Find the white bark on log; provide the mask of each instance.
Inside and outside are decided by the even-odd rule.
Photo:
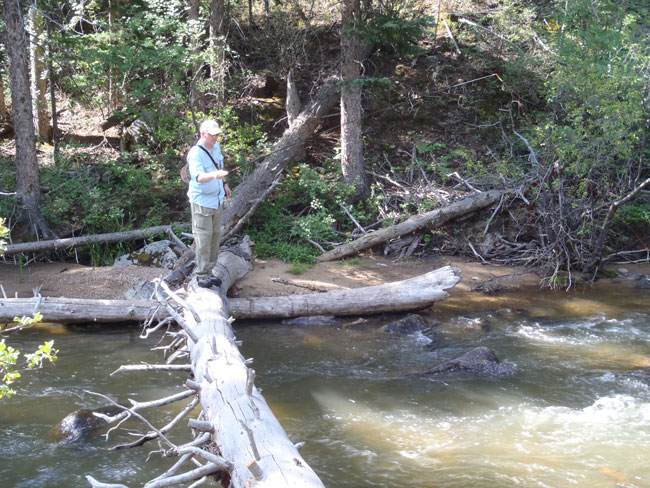
[[[233,316],[243,318],[283,318],[314,315],[331,315],[344,316],[386,312],[411,310],[426,307],[449,296],[444,290],[454,287],[461,278],[460,269],[450,266],[446,266],[437,270],[405,280],[373,286],[344,290],[335,290],[331,292],[248,299],[230,299],[230,309]]]
[[[193,331],[197,341],[187,340],[195,383],[199,385],[199,395],[205,420],[214,426],[212,439],[218,447],[219,455],[234,464],[230,474],[233,488],[256,487],[325,487],[316,474],[306,463],[273,414],[259,391],[254,385],[255,372],[247,367],[245,358],[239,352],[230,323],[229,301],[221,290],[227,290],[232,283],[247,273],[251,266],[250,262],[231,253],[224,253],[215,272],[222,280],[221,288],[217,291],[190,286],[187,301],[200,316],[200,323],[195,321],[194,314],[188,311],[183,318]]]
[[[343,290],[276,297],[242,298],[229,299],[230,314],[236,319],[285,318],[314,315],[359,315],[395,311],[404,311],[422,308],[447,297],[444,290],[452,287],[460,280],[460,271],[448,266],[438,270],[405,280],[380,285]],[[30,315],[37,311],[43,314],[45,322],[79,323],[86,322],[114,323],[128,321],[146,321],[156,309],[156,320],[164,320],[170,314],[157,301],[145,300],[95,300],[47,297],[17,299],[0,299],[0,324],[10,322],[17,316]]]
[[[496,203],[504,193],[496,190],[486,192],[480,193],[452,203],[444,207],[422,214],[413,217],[403,222],[390,227],[371,232],[354,241],[342,245],[318,257],[317,262],[330,261],[346,257],[360,251],[383,243],[391,239],[428,227],[441,225],[453,219]]]
[[[12,322],[14,317],[29,316],[36,312],[43,314],[45,323],[79,323],[88,322],[111,323],[130,321],[144,321],[156,311],[156,320],[162,320],[170,315],[157,301],[149,300],[96,300],[59,297],[34,297],[32,298],[0,299],[0,324]]]
[[[291,68],[288,73],[286,83],[287,93],[285,102],[288,122],[290,127],[299,114],[301,105],[293,73],[293,68]]]
[[[129,231],[68,238],[14,244],[8,245],[5,254],[10,254],[36,252],[53,250],[99,243],[124,241],[127,240],[142,239],[153,236],[164,232],[175,240],[179,239],[173,233],[171,226],[165,225]]]

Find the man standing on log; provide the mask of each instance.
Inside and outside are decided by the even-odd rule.
[[[212,277],[211,272],[217,261],[221,235],[222,208],[225,198],[231,198],[231,191],[225,180],[228,171],[223,170],[224,158],[217,138],[223,132],[215,120],[205,120],[200,127],[200,138],[195,146],[190,149],[187,156],[187,160],[190,177],[188,195],[191,207],[192,221],[192,231],[195,243],[197,284],[201,287],[208,288],[221,285],[221,280]]]

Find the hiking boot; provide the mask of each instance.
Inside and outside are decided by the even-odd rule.
[[[199,287],[206,288],[218,287],[222,284],[222,280],[218,278],[213,277],[211,278],[197,278],[197,283]]]

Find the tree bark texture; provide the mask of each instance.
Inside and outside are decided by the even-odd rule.
[[[216,94],[217,92],[217,105],[220,106],[224,103],[225,89],[225,73],[226,69],[224,25],[225,21],[225,11],[224,0],[211,0],[210,9],[210,40],[211,78],[217,85]]]
[[[196,51],[198,44],[198,29],[194,26],[198,26],[199,20],[200,4],[200,0],[188,0],[188,19],[192,25],[192,29],[197,31],[196,35],[192,35],[190,41],[193,51]]]
[[[0,74],[0,122],[3,124],[8,121],[8,112],[5,98],[4,93],[4,80],[2,74]]]
[[[49,238],[54,236],[40,210],[42,197],[34,131],[32,104],[30,91],[29,68],[23,16],[19,0],[4,0],[5,31],[5,45],[9,60],[9,64],[14,128],[16,147],[16,169],[17,193],[21,200],[31,224],[36,227],[36,233],[40,233]],[[30,233],[32,228],[30,224]]]
[[[228,302],[231,315],[236,319],[289,318],[316,315],[333,315],[344,316],[372,314],[386,312],[414,310],[428,306],[447,297],[445,290],[454,286],[460,279],[460,270],[448,266],[410,279],[375,286],[308,294],[273,297],[245,298],[231,298]],[[17,316],[30,315],[37,311],[43,314],[45,322],[77,323],[86,322],[112,323],[130,321],[146,321],[156,310],[156,320],[162,320],[170,316],[165,309],[158,309],[158,302],[151,300],[100,300],[46,297],[36,298],[0,299],[0,323],[9,323]]]
[[[232,463],[231,486],[238,488],[253,486],[257,488],[298,487],[323,487],[322,482],[304,460],[275,417],[260,392],[254,385],[255,372],[250,368],[238,349],[230,322],[229,302],[222,290],[227,290],[233,282],[246,274],[251,268],[250,262],[234,254],[228,252],[220,254],[218,268],[215,272],[222,280],[221,289],[217,291],[196,287],[189,287],[187,300],[201,320],[196,322],[194,313],[186,312],[184,318],[193,333],[188,344],[194,380],[199,386],[199,396],[203,410],[203,419],[214,427],[212,436],[221,456]]]
[[[364,165],[362,131],[362,111],[361,100],[362,96],[361,73],[361,66],[364,56],[363,40],[354,32],[361,17],[360,0],[342,0],[341,56],[341,77],[342,81],[340,102],[341,108],[341,164],[344,181],[355,186],[356,190],[354,197],[355,201],[361,200],[369,196],[369,184]]]
[[[108,69],[109,86],[108,101],[110,110],[115,110],[120,105],[119,81],[118,83],[119,76],[117,70],[110,66]],[[115,23],[120,14],[120,4],[121,0],[108,0],[108,17],[110,41],[111,45],[114,41],[114,36],[116,36],[115,29]]]
[[[322,262],[343,258],[365,249],[370,248],[394,238],[428,227],[440,226],[453,219],[496,203],[504,193],[497,190],[492,190],[473,195],[441,208],[423,214],[417,215],[405,221],[393,226],[368,233],[356,240],[339,246],[330,251],[318,256],[317,261]]]
[[[33,3],[30,7],[29,17],[32,37],[30,47],[31,79],[32,84],[31,89],[33,105],[34,124],[37,129],[38,135],[45,141],[51,142],[52,130],[49,120],[46,97],[47,87],[47,71],[45,68],[45,51],[43,47],[45,40],[44,18],[38,9],[37,3]]]
[[[55,155],[58,149],[57,140],[59,136],[58,122],[56,105],[55,82],[55,77],[53,65],[53,51],[51,42],[49,42],[51,38],[51,22],[48,18],[46,22],[48,35],[47,64],[47,70],[49,79],[51,114],[51,139],[55,147]]]
[[[293,68],[291,68],[287,75],[286,88],[287,92],[285,105],[287,114],[288,125],[291,126],[299,114],[301,106],[299,96],[295,82]]]
[[[327,78],[316,97],[300,114],[292,125],[285,131],[283,135],[273,146],[270,153],[255,169],[251,175],[236,188],[231,199],[227,200],[224,207],[223,222],[223,235],[225,236],[248,214],[248,210],[260,200],[270,186],[286,167],[289,162],[300,154],[304,142],[311,136],[323,118],[335,106],[337,99],[337,77]]]

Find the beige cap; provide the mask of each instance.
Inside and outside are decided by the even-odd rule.
[[[215,120],[205,120],[200,127],[200,133],[206,133],[212,135],[217,135],[223,133],[223,131]]]

